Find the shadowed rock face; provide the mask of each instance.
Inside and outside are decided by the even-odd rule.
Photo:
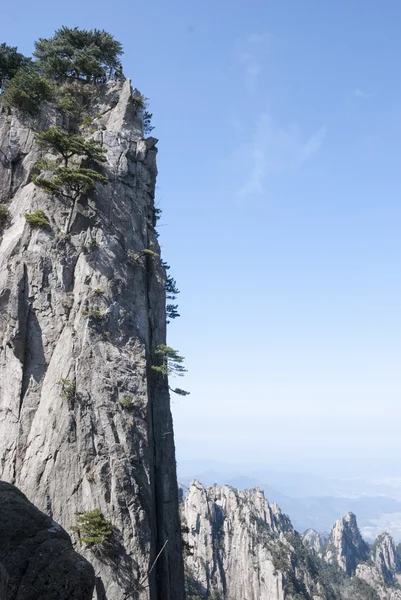
[[[94,136],[107,151],[107,161],[100,168],[109,181],[81,199],[73,213],[69,234],[64,234],[70,206],[45,193],[32,182],[32,169],[40,153],[33,133],[63,123],[63,116],[54,105],[44,105],[35,123],[20,115],[0,111],[0,201],[9,205],[10,225],[4,230],[0,246],[0,477],[17,485],[34,503],[68,530],[76,523],[77,513],[99,508],[113,527],[113,543],[107,554],[101,556],[79,547],[95,568],[97,576],[96,593],[99,600],[123,600],[130,593],[137,600],[181,600],[184,594],[174,442],[167,381],[151,369],[156,348],[165,342],[165,271],[158,256],[160,252],[153,226],[157,139],[145,138],[128,79],[124,84],[114,82],[97,86],[95,96],[89,101],[88,112],[93,118]],[[43,209],[50,222],[49,230],[30,229],[23,214]],[[148,580],[147,574],[165,540],[169,540]],[[61,379],[69,380],[74,393],[62,394]],[[129,397],[129,408],[118,400]],[[140,255],[142,249],[151,250],[154,254]],[[129,252],[140,257],[130,262]]]
[[[95,576],[93,568],[84,558],[74,551],[70,538],[66,532],[49,517],[38,510],[16,487],[4,482],[0,482],[0,562],[3,566],[0,570],[0,600],[91,600],[95,582]],[[6,596],[2,582],[7,581],[8,575],[8,592]]]
[[[8,576],[7,573],[4,568],[0,563],[0,600],[7,600]]]

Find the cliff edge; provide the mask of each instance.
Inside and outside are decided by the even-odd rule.
[[[94,190],[82,195],[72,208],[33,183],[36,162],[49,156],[37,143],[37,134],[55,126],[66,127],[66,117],[54,102],[43,103],[36,118],[5,108],[0,109],[0,202],[8,207],[8,223],[3,229],[0,247],[0,477],[18,486],[27,497],[69,531],[77,524],[77,515],[98,509],[113,530],[104,549],[82,544],[78,548],[96,568],[96,598],[104,600],[150,599],[181,600],[184,596],[175,454],[167,379],[151,369],[158,346],[166,343],[165,276],[154,226],[154,195],[156,175],[156,138],[144,138],[142,121],[137,109],[139,95],[127,80],[98,84],[94,93],[82,99],[92,127],[82,130],[86,140],[97,140],[106,152],[106,161],[100,167],[107,184],[96,183]],[[49,225],[43,228],[28,223],[26,216],[42,210]]]

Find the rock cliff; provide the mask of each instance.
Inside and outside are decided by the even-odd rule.
[[[43,105],[36,119],[2,108],[0,115],[0,202],[6,204],[10,215],[0,243],[0,477],[18,486],[28,498],[68,530],[77,523],[77,514],[98,508],[113,528],[107,553],[96,553],[82,545],[78,547],[96,568],[96,598],[111,600],[127,599],[182,600],[184,592],[174,444],[167,381],[151,369],[157,347],[165,343],[165,276],[154,226],[154,194],[156,174],[156,138],[145,138],[136,98],[129,81],[98,84],[94,93],[84,99],[92,129],[84,129],[85,136],[99,141],[108,154],[101,171],[109,182],[82,196],[73,210],[34,184],[31,178],[36,160],[44,155],[37,145],[37,133],[55,125],[65,126],[66,118],[53,103]],[[45,229],[31,227],[23,215],[42,209],[50,225]]]
[[[321,551],[325,545],[326,541],[324,534],[318,532],[312,529],[308,529],[303,536],[303,541],[306,546],[312,549],[317,552]]]
[[[18,489],[8,483],[0,482],[0,567],[0,600],[78,600],[91,600],[95,582],[95,575],[92,566],[81,556],[75,552],[68,534],[55,522],[32,505]]]
[[[330,564],[335,564],[348,575],[352,575],[355,571],[356,567],[358,563],[367,559],[369,552],[368,544],[363,540],[357,525],[356,516],[351,512],[342,518],[337,520],[329,536],[325,550],[324,556],[326,561]]]
[[[209,598],[229,600],[245,599],[250,600],[284,600],[288,598],[313,598],[317,600],[326,597],[320,594],[323,589],[317,577],[313,578],[307,566],[308,554],[299,535],[295,533],[289,520],[275,504],[269,505],[260,489],[239,491],[227,486],[213,486],[206,489],[196,481],[191,484],[182,508],[187,553],[186,558],[188,598]]]
[[[399,559],[392,539],[387,534],[381,535],[371,549],[362,539],[355,517],[351,512],[335,524],[327,541],[322,534],[309,529],[302,537],[294,531],[289,520],[276,505],[267,502],[262,491],[258,489],[239,491],[227,486],[214,486],[205,488],[195,480],[191,485],[182,506],[182,518],[186,555],[185,559],[188,599],[233,600],[240,598],[248,600],[401,600],[399,585]]]
[[[401,591],[399,588],[401,581],[401,566],[400,559],[396,551],[395,545],[391,536],[386,533],[379,535],[372,547],[369,563],[362,563],[357,566],[356,575],[365,581],[376,590],[381,600],[401,600]]]

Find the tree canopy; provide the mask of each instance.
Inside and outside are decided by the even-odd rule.
[[[61,155],[63,159],[65,168],[67,167],[70,159],[75,156],[84,156],[91,160],[99,162],[105,162],[106,158],[105,154],[106,150],[101,145],[98,141],[91,139],[87,140],[80,134],[74,134],[63,131],[59,126],[53,126],[41,133],[37,136],[37,140],[40,146],[47,150],[51,150]]]
[[[16,47],[9,46],[5,43],[0,43],[0,89],[4,88],[4,83],[14,77],[19,69],[26,66],[30,63],[31,59],[18,52]]]
[[[111,75],[112,71],[121,65],[120,57],[123,52],[121,43],[115,40],[113,36],[105,31],[96,29],[90,30],[76,28],[70,28],[63,26],[55,32],[54,36],[50,38],[40,38],[35,44],[34,56],[39,64],[40,68],[46,76],[59,80],[67,78],[75,78],[90,82],[98,82]]]
[[[4,82],[4,90],[1,97],[5,105],[16,107],[33,115],[37,112],[42,102],[51,100],[53,96],[54,86],[50,80],[40,75],[34,67],[34,62],[19,69],[11,79]]]

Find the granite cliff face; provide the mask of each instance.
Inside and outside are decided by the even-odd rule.
[[[309,529],[302,537],[294,531],[289,520],[276,505],[267,502],[261,489],[239,491],[227,486],[213,486],[205,489],[199,482],[193,481],[182,504],[182,517],[186,555],[185,559],[188,599],[235,600],[242,598],[249,600],[401,600],[398,585],[400,581],[400,561],[390,536],[382,534],[371,548],[362,539],[355,517],[351,512],[335,524],[327,541],[322,534]]]
[[[363,540],[357,525],[356,516],[350,512],[344,517],[336,522],[329,536],[324,556],[326,561],[330,564],[335,564],[348,575],[354,574],[358,563],[367,559],[369,554],[369,548],[367,543]]]
[[[335,565],[348,575],[354,575],[368,585],[380,600],[401,600],[401,592],[398,588],[401,581],[401,564],[392,537],[386,533],[380,534],[371,548],[364,542],[358,528],[355,515],[349,513],[343,518],[338,520],[331,531],[327,545],[323,550],[324,559],[329,563]]]
[[[96,568],[96,598],[109,600],[140,599],[182,600],[184,592],[174,444],[167,381],[151,369],[156,349],[165,342],[165,271],[160,262],[160,251],[154,229],[154,194],[156,174],[156,138],[144,138],[143,127],[129,80],[98,85],[87,105],[87,114],[93,118],[92,130],[84,135],[99,140],[107,152],[107,161],[101,168],[109,182],[80,199],[71,216],[70,208],[32,183],[32,169],[40,154],[35,135],[53,125],[65,125],[65,118],[55,105],[44,104],[36,120],[4,109],[0,113],[0,201],[8,206],[10,217],[0,243],[0,477],[18,486],[29,499],[69,531],[77,519],[77,513],[99,508],[112,525],[111,547],[105,555],[78,547]],[[43,209],[51,225],[47,230],[30,228],[23,214]],[[155,558],[164,545],[164,549],[152,569]]]
[[[289,520],[275,504],[269,505],[260,489],[238,491],[228,486],[213,486],[206,489],[196,481],[191,484],[182,508],[182,515],[185,531],[188,598],[211,598],[229,600],[244,598],[248,600],[284,600],[288,598],[306,598],[322,599],[320,582],[312,577],[305,561],[309,557],[299,535],[295,533]]]
[[[326,543],[326,539],[324,535],[312,529],[308,529],[303,536],[303,541],[305,545],[316,552],[320,552],[324,547]]]

